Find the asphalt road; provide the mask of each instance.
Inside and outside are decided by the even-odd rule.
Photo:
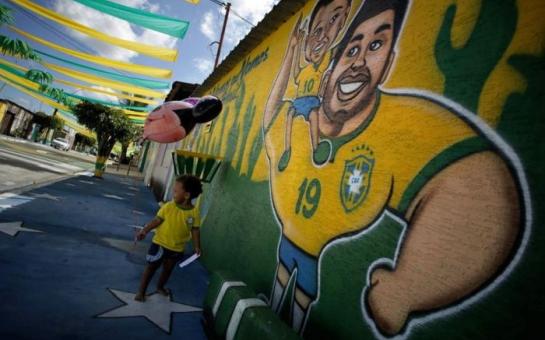
[[[150,190],[134,179],[106,174],[103,180],[85,176],[76,176],[20,194],[0,193],[0,302],[0,339],[206,339],[200,322],[202,315],[200,311],[208,282],[207,272],[197,261],[183,269],[176,268],[167,286],[173,290],[172,299],[152,294],[144,304],[132,300],[145,265],[145,255],[151,237],[141,243],[133,243],[134,227],[152,219],[159,208]],[[153,293],[158,273],[147,292]],[[10,166],[16,167],[22,165],[14,161]],[[28,171],[37,170],[25,165]],[[190,249],[185,257],[192,255]]]
[[[94,167],[95,156],[87,155],[72,151],[67,152],[57,150],[48,146],[23,140],[14,139],[0,136],[0,192],[8,191],[12,189],[55,180],[80,172],[91,171]]]

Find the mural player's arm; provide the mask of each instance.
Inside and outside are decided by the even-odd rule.
[[[299,75],[302,69],[301,64],[301,51],[304,47],[306,42],[306,36],[305,32],[301,29],[297,27],[297,44],[295,47],[295,54],[293,58],[292,65],[292,76],[296,84],[299,85]]]
[[[406,237],[402,244],[398,260],[393,271],[378,268],[371,276],[371,288],[368,297],[368,305],[378,327],[385,333],[396,334],[403,328],[411,312],[427,311],[446,307],[462,300],[475,292],[498,274],[506,264],[521,229],[521,205],[515,181],[504,161],[493,152],[481,152],[467,157],[445,168],[427,183],[412,203],[407,215],[409,223]]]
[[[301,32],[299,28],[301,20],[300,16],[295,26],[290,38],[288,47],[280,69],[274,82],[265,107],[263,122],[264,129],[267,130],[270,124],[280,109],[281,105],[283,102],[283,97],[286,91],[292,67],[295,50],[298,47],[300,38],[299,35]]]

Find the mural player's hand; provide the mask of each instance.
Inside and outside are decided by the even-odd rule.
[[[300,28],[301,21],[303,16],[299,16],[297,22],[294,26],[289,42],[289,47],[294,48],[298,45],[301,39],[302,34],[302,30]]]
[[[201,248],[199,247],[197,248],[194,249],[194,250],[196,254],[200,256],[202,253]]]
[[[410,305],[408,298],[410,292],[399,286],[400,281],[396,277],[394,272],[381,268],[374,271],[371,276],[371,287],[367,295],[367,302],[370,309],[371,316],[379,330],[385,334],[392,335],[399,333],[405,324],[410,310]]]

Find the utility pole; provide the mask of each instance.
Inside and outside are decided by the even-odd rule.
[[[224,21],[220,39],[218,46],[218,49],[215,61],[214,68],[215,69],[218,65],[221,52],[222,45],[224,38],[224,36],[228,19],[230,11],[231,4],[232,3],[228,2],[225,5],[226,13],[224,19]]]

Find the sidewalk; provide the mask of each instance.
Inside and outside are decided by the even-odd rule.
[[[106,174],[103,180],[82,176],[75,177],[19,195],[0,193],[0,302],[0,339],[18,338],[47,339],[67,338],[104,339],[116,338],[129,339],[165,339],[169,338],[206,339],[200,323],[202,305],[208,281],[206,270],[197,262],[184,269],[175,269],[168,286],[172,289],[172,300],[153,295],[143,304],[132,301],[145,265],[145,254],[151,238],[134,245],[134,225],[141,225],[153,218],[158,207],[150,191],[136,179]],[[157,275],[147,291],[153,293]],[[188,248],[186,257],[192,254]],[[22,227],[16,221],[23,221]]]

